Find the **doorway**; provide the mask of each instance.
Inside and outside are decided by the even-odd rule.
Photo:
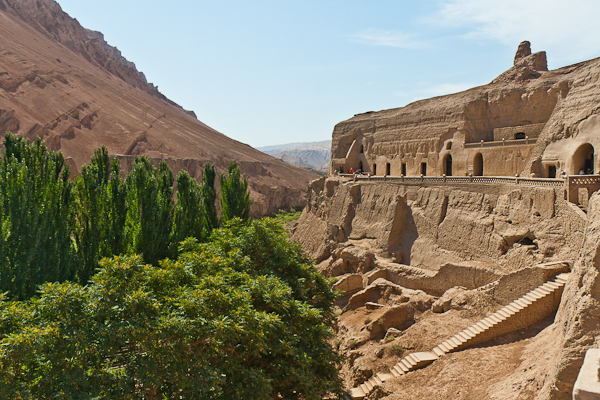
[[[452,157],[449,153],[445,158],[444,165],[444,172],[446,176],[452,176]]]
[[[575,152],[572,159],[572,165],[573,167],[572,174],[576,175],[579,174],[594,174],[594,149],[592,145],[588,143],[585,143],[578,148]]]
[[[481,153],[477,153],[475,156],[473,164],[473,175],[476,176],[483,176],[483,158]]]

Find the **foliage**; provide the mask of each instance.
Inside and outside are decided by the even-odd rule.
[[[165,260],[158,266],[144,265],[140,257],[128,256],[105,259],[100,270],[85,287],[70,283],[44,285],[39,298],[21,302],[0,300],[0,386],[8,398],[164,399],[320,399],[326,393],[343,394],[336,367],[341,358],[326,341],[331,338],[333,295],[327,283],[296,245],[287,241],[280,227],[270,220],[253,221],[246,225],[235,219],[223,229],[215,230],[209,243],[200,243],[190,238],[181,246],[185,251],[177,262]]]
[[[81,259],[81,265],[78,272],[78,280],[82,283],[86,283],[96,268],[100,258],[123,253],[123,233],[125,221],[125,193],[123,183],[119,176],[119,161],[114,158],[111,165],[107,148],[104,146],[95,150],[90,165],[84,165],[74,184],[74,205],[73,234],[77,247],[77,252]]]
[[[274,218],[275,221],[283,227],[285,228],[289,223],[297,220],[300,218],[302,211],[288,211],[290,212],[283,211],[279,211],[275,217]]]
[[[126,253],[143,255],[145,261],[152,264],[157,264],[159,260],[169,256],[170,241],[172,228],[174,203],[173,198],[173,175],[164,160],[160,163],[158,171],[146,156],[135,158],[133,166],[126,178],[127,193],[126,200],[127,214],[125,228]]]
[[[16,298],[27,298],[34,294],[38,284],[49,281],[61,281],[75,278],[75,266],[71,245],[69,223],[71,200],[71,184],[68,180],[69,171],[60,152],[49,151],[41,139],[31,143],[25,138],[6,133],[4,140],[5,151],[0,162],[0,288]]]
[[[241,172],[235,160],[229,163],[227,174],[220,174],[220,191],[221,189],[220,201],[223,221],[226,222],[235,218],[240,218],[246,222],[249,218],[250,205],[253,203],[249,196],[248,183],[245,174],[242,178]]]
[[[217,214],[216,203],[217,197],[215,187],[216,172],[214,166],[210,163],[206,162],[204,166],[204,172],[202,178],[201,193],[203,200],[203,213],[206,231],[209,232],[219,227],[219,222]]]
[[[197,182],[184,169],[178,174],[177,181],[177,204],[175,208],[172,243],[177,245],[190,236],[202,242],[204,236],[203,229],[202,197],[201,189]]]

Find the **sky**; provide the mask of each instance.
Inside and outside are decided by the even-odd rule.
[[[330,139],[335,124],[360,113],[400,107],[416,100],[457,92],[488,83],[511,66],[518,44],[525,39],[530,41],[533,52],[546,51],[550,70],[600,56],[600,1],[594,0],[323,0],[92,0],[57,0],[63,10],[87,28],[102,32],[107,42],[120,50],[164,95],[197,115],[199,120],[228,136],[255,147]]]

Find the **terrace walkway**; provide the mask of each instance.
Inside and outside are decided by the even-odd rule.
[[[492,185],[515,185],[545,187],[549,187],[565,190],[565,199],[570,202],[587,209],[587,202],[592,193],[600,189],[600,175],[569,175],[564,178],[544,178],[497,176],[395,176],[375,176],[356,174],[338,174],[338,176],[349,178],[357,182],[390,182],[403,184],[416,185],[424,184],[429,185],[477,184]]]

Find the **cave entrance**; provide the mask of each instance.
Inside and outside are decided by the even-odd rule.
[[[358,168],[359,172],[362,173],[363,171],[363,165],[362,161],[359,161]]]
[[[576,175],[578,174],[582,175],[584,174],[588,175],[590,174],[594,174],[594,148],[590,143],[585,143],[578,148],[573,155],[572,160],[572,174]]]
[[[473,164],[473,175],[476,176],[483,176],[483,158],[481,153],[477,153],[475,156]]]
[[[391,175],[391,167],[390,163],[386,163],[386,175],[389,175],[387,176]]]
[[[449,153],[448,155],[446,155],[443,165],[444,165],[444,172],[446,176],[452,176],[452,157]]]
[[[373,164],[373,175],[376,175],[377,173],[377,165],[375,164]]]

